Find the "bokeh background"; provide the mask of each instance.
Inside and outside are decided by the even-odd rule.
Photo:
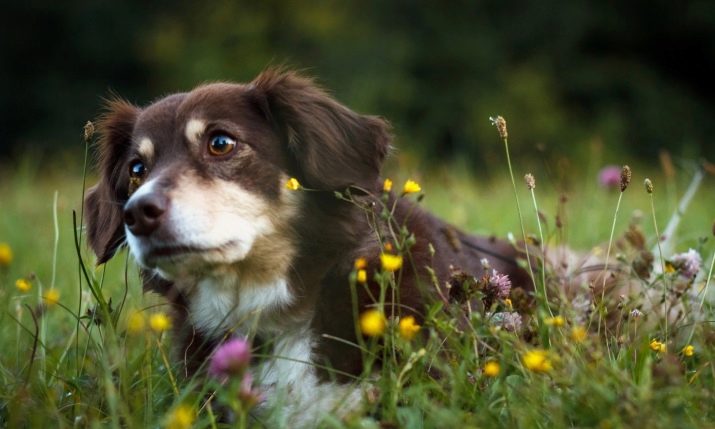
[[[400,151],[413,155],[419,164],[456,161],[469,163],[476,174],[492,174],[503,152],[487,119],[498,112],[509,120],[512,149],[517,162],[569,160],[576,164],[591,158],[595,149],[608,161],[617,163],[623,158],[657,164],[660,150],[667,150],[676,158],[697,159],[713,152],[715,131],[715,6],[711,0],[679,1],[461,1],[439,2],[406,1],[212,1],[208,2],[77,0],[3,1],[0,28],[0,163],[7,165],[28,154],[41,160],[56,160],[59,152],[71,160],[82,155],[81,126],[100,112],[103,98],[115,93],[141,105],[167,93],[189,89],[202,82],[220,80],[248,81],[267,65],[285,64],[313,75],[339,99],[360,112],[383,115],[393,123]]]

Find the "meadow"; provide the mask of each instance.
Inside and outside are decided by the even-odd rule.
[[[653,265],[665,268],[639,277],[636,258],[657,245],[654,217],[662,234],[699,165],[685,160],[672,166],[631,164],[633,173],[629,187],[622,194],[617,186],[605,187],[596,179],[604,157],[592,156],[586,165],[527,163],[513,168],[524,226],[530,243],[567,246],[602,257],[606,254],[646,290],[664,290],[674,305],[682,305],[683,314],[667,322],[658,311],[647,311],[641,302],[616,296],[593,302],[587,317],[568,300],[558,299],[557,276],[550,267],[537,272],[537,291],[534,297],[515,294],[498,298],[481,310],[435,303],[419,330],[426,335],[409,335],[410,327],[393,319],[379,321],[373,333],[365,320],[365,341],[360,343],[369,362],[376,354],[386,357],[379,371],[378,393],[367,399],[364,411],[342,418],[327,416],[321,425],[333,428],[550,427],[715,427],[715,332],[710,299],[700,300],[709,290],[715,244],[713,225],[715,180],[707,174],[678,228],[663,259],[655,251]],[[142,293],[137,269],[125,250],[97,268],[80,229],[82,190],[96,181],[91,171],[84,180],[80,144],[73,161],[38,162],[28,155],[0,171],[0,345],[0,425],[7,427],[223,427],[215,415],[220,406],[233,408],[238,426],[263,427],[270,418],[250,412],[251,401],[228,394],[235,386],[182,377],[169,352],[171,339],[162,299]],[[406,154],[398,154],[386,171],[398,191],[409,177],[421,184],[422,205],[461,228],[474,233],[522,239],[521,223],[506,162],[502,173],[484,178],[476,165],[423,166]],[[674,256],[692,248],[703,257],[696,278],[687,277]],[[522,326],[518,330],[497,322],[493,315],[520,312]],[[467,288],[468,279],[459,284],[478,301],[487,299],[488,286]],[[534,198],[522,178],[528,172],[535,176]],[[615,328],[601,328],[601,317],[614,318]],[[642,238],[639,249],[628,239],[630,230]],[[387,267],[381,277],[387,289],[393,280]],[[650,195],[642,183],[649,176],[655,187]],[[538,201],[540,217],[535,216],[533,201]]]

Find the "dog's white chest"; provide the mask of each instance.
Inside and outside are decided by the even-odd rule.
[[[191,320],[198,330],[211,337],[219,337],[230,331],[244,332],[254,327],[260,331],[271,327],[259,322],[273,319],[272,314],[291,304],[293,296],[289,289],[287,281],[283,278],[279,278],[272,282],[257,285],[241,284],[238,278],[232,276],[223,278],[209,278],[199,281],[192,293],[190,308]]]

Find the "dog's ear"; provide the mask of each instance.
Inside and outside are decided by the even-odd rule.
[[[101,116],[98,122],[99,141],[98,145],[99,157],[99,184],[88,190],[85,200],[85,218],[88,241],[98,258],[98,263],[103,263],[112,257],[125,238],[122,209],[128,197],[128,176],[125,170],[126,157],[131,145],[131,137],[136,119],[139,113],[139,109],[126,101],[117,99],[107,102],[107,112]]]
[[[390,128],[387,122],[379,117],[361,115],[340,104],[327,94],[310,79],[291,72],[268,70],[261,73],[250,85],[250,92],[262,112],[283,138],[293,161],[296,177],[309,188],[325,190],[335,190],[354,185],[369,189],[375,185],[383,161],[389,149],[391,138]]]

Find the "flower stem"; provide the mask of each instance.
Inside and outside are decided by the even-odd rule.
[[[621,203],[623,194],[623,192],[620,192],[615,211],[610,234],[609,242],[608,246],[602,275],[603,279],[602,284],[602,289],[599,313],[599,317],[598,330],[600,335],[601,323],[603,318],[605,291],[608,267],[615,229],[616,224]],[[604,326],[604,334],[605,332],[605,324]]]
[[[656,235],[657,245],[659,251],[659,255],[662,275],[665,276],[665,269],[663,253],[661,243],[661,236],[658,227],[655,212],[653,195],[649,192],[652,217]],[[663,278],[663,309],[664,313],[665,335],[665,341],[668,342],[668,328],[669,320],[668,322],[669,311],[667,307],[668,287],[668,283],[664,277]]]
[[[541,277],[543,289],[543,298],[547,309],[551,317],[554,316],[551,310],[548,299],[547,293],[546,274],[545,245],[542,227],[540,221],[538,207],[537,202],[535,197],[535,193],[533,187],[530,190],[536,218],[539,232],[541,248],[541,257],[542,261],[541,272]]]
[[[530,256],[526,238],[526,234],[517,190],[511,162],[508,144],[508,139],[505,135],[502,140],[504,144],[506,156],[510,177],[512,184],[517,208],[522,235],[524,243],[524,248],[526,256],[528,269],[532,282],[536,286],[535,276],[534,275],[532,265],[530,260]],[[544,302],[544,306],[548,307],[548,303]]]

